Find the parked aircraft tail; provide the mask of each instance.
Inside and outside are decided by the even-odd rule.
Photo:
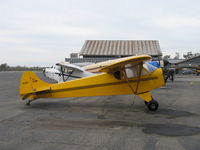
[[[21,78],[20,83],[20,95],[21,95],[23,100],[26,99],[31,99],[29,100],[36,99],[37,97],[37,93],[45,92],[46,91],[50,91],[50,85],[52,84],[42,81],[34,72],[30,71],[26,71],[28,72],[24,72]]]

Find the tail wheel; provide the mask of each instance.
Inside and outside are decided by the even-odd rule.
[[[30,106],[30,102],[28,102],[27,101],[26,106]]]
[[[159,105],[157,101],[155,100],[150,100],[152,101],[148,102],[145,103],[150,111],[156,111],[158,109]]]

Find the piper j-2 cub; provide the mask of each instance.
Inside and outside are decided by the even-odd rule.
[[[164,81],[162,72],[162,68],[157,68],[145,62],[150,60],[152,58],[147,55],[141,55],[139,56],[134,56],[112,60],[92,65],[85,67],[85,71],[96,73],[91,76],[85,77],[80,78],[60,83],[53,84],[47,83],[39,79],[36,74],[30,71],[24,72],[21,78],[20,85],[20,95],[22,96],[22,100],[28,99],[28,105],[32,101],[39,98],[56,98],[75,97],[96,96],[117,95],[121,95],[134,94],[143,99],[147,107],[152,111],[156,111],[159,105],[157,101],[152,98],[150,91],[154,89],[158,88],[164,85]]]

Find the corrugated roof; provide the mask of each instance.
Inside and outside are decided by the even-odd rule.
[[[175,64],[184,60],[185,59],[168,59],[169,63],[174,64]]]
[[[159,44],[160,43],[156,40],[86,40],[81,50],[80,55],[102,55],[110,56],[117,55],[123,56],[136,55],[147,54],[153,56],[161,56],[162,54]]]

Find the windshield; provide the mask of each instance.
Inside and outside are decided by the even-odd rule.
[[[153,72],[158,68],[154,66],[147,62],[143,65],[144,67],[145,68],[150,72],[152,73]]]

